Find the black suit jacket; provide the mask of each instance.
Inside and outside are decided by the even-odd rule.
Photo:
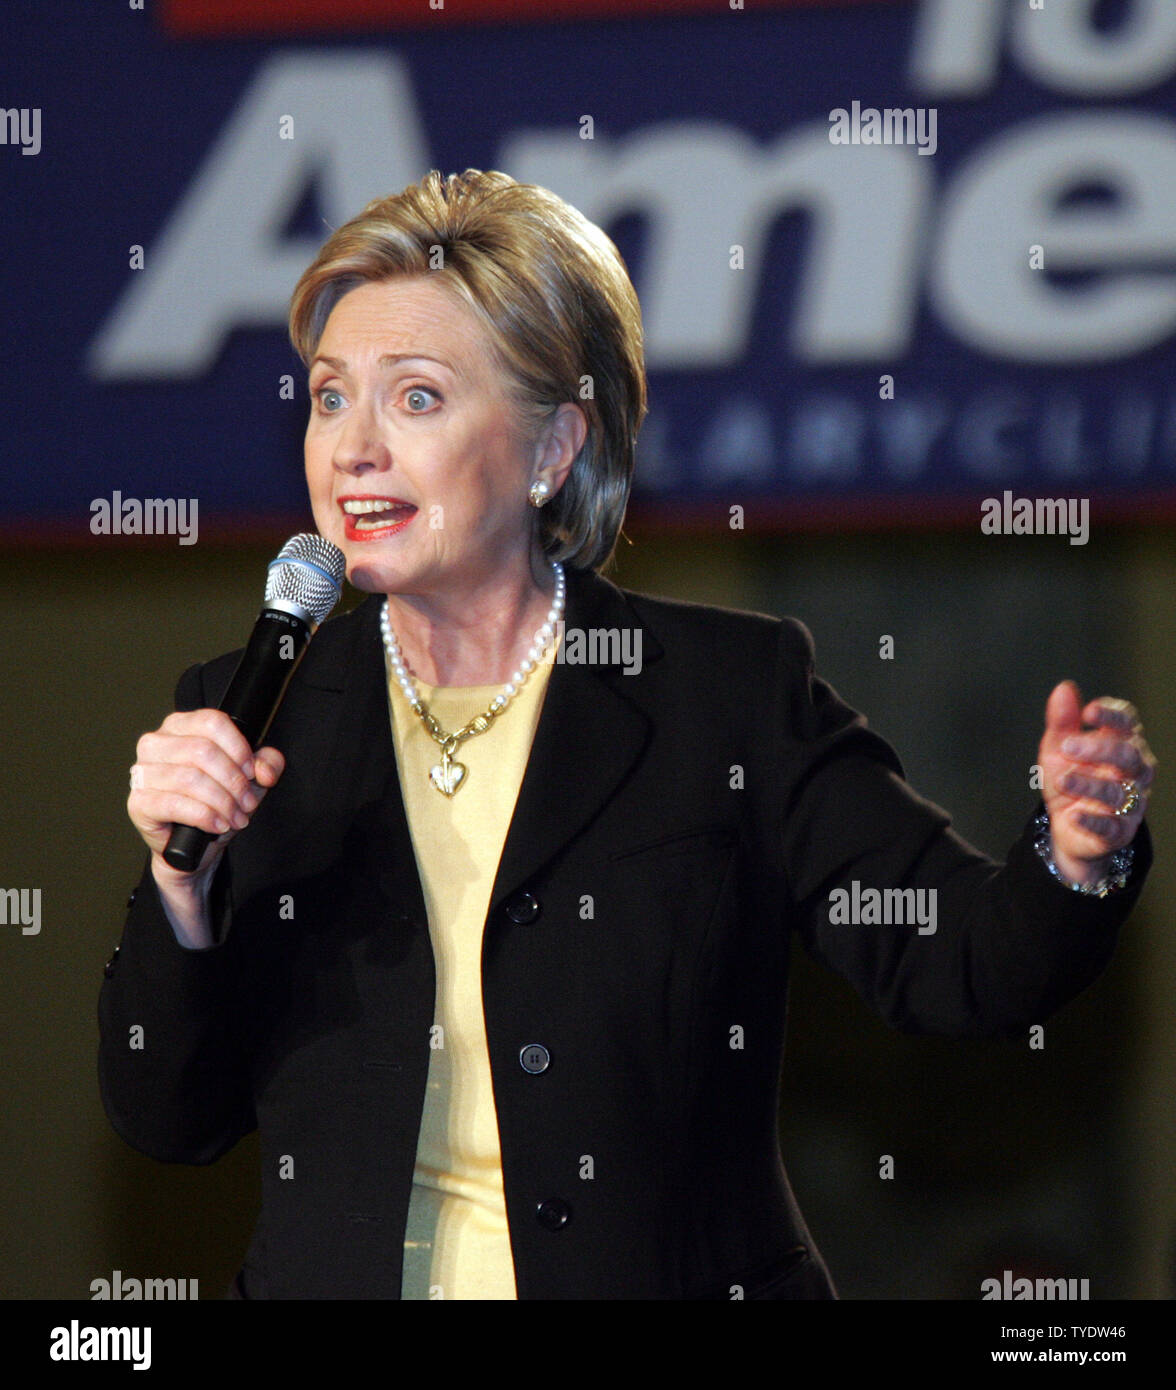
[[[1071,893],[1051,878],[1032,850],[1029,824],[1002,867],[956,837],[944,812],[909,789],[893,750],[813,672],[811,637],[799,622],[630,594],[593,573],[569,572],[566,626],[640,632],[641,673],[606,665],[555,665],[492,894],[482,947],[483,1000],[519,1298],[831,1298],[833,1289],[791,1193],[778,1146],[777,1105],[791,945],[796,940],[842,975],[897,1029],[957,1036],[1011,1035],[1045,1019],[1103,969],[1152,857],[1144,827],[1129,888],[1102,901]],[[228,850],[211,894],[219,944],[199,953],[179,947],[145,871],[100,995],[100,1089],[112,1125],[135,1148],[166,1162],[211,1163],[257,1126],[263,1155],[263,1206],[240,1280],[248,1298],[399,1298],[403,1238],[428,1067],[435,965],[390,733],[377,595],[317,633],[267,739],[287,754],[287,772]],[[937,928],[830,924],[829,892],[853,884],[937,890]],[[235,665],[235,653],[186,672],[176,695],[181,709],[216,705]],[[522,1069],[519,1051],[533,1042],[548,1048],[551,1064],[538,1075]],[[129,1027],[144,1028],[142,1049],[128,1047]]]

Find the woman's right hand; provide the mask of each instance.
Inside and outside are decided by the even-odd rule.
[[[163,897],[177,904],[203,898],[224,850],[238,832],[246,827],[264,796],[282,775],[286,763],[281,752],[270,746],[254,751],[224,711],[204,709],[170,714],[156,731],[144,734],[138,741],[127,805],[129,817],[151,852],[153,875]],[[173,869],[163,857],[174,823],[194,826],[214,836],[195,872]]]

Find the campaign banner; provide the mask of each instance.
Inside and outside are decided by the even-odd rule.
[[[1089,499],[1091,521],[1176,514],[1176,4],[1077,0],[842,0],[838,2],[525,5],[435,5],[291,3],[5,1],[0,59],[0,166],[4,198],[3,297],[15,378],[9,400],[0,529],[9,538],[55,543],[117,525],[130,537],[198,516],[201,536],[238,534],[307,518],[300,450],[308,409],[305,375],[285,336],[289,294],[326,235],[374,197],[401,189],[430,169],[496,168],[555,190],[611,233],[626,258],[644,308],[651,408],[639,451],[634,505],[671,520],[709,522],[738,505],[744,525],[865,525],[924,520],[981,523],[985,505],[1009,517],[1030,497]]]

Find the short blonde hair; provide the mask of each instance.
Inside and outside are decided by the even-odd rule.
[[[436,169],[398,194],[375,200],[331,235],[297,284],[290,305],[290,338],[305,366],[312,360],[331,310],[343,295],[360,284],[404,276],[433,275],[477,314],[486,327],[503,371],[512,381],[523,427],[532,439],[563,401],[580,405],[588,424],[586,439],[559,493],[538,512],[539,537],[547,557],[580,569],[599,569],[611,560],[622,525],[632,482],[636,439],[647,410],[641,311],[628,271],[612,239],[579,212],[547,189],[519,183],[502,172],[469,170],[444,177]]]

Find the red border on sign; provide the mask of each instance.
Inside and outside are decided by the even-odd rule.
[[[162,0],[162,21],[165,31],[174,38],[198,38],[299,35],[311,32],[402,29],[444,25],[536,23],[594,19],[620,19],[729,14],[736,20],[741,12],[732,10],[728,0],[445,0],[442,9],[430,9],[428,0]],[[742,0],[742,12],[802,8],[842,8],[855,5],[907,3],[911,0]]]
[[[865,534],[979,531],[980,492],[968,497],[880,496],[798,499],[778,498],[754,499],[745,506],[745,534],[749,536],[842,535],[848,540]],[[624,532],[656,538],[663,535],[712,536],[729,528],[729,497],[677,501],[644,499],[631,501],[626,513]],[[1117,528],[1142,531],[1176,525],[1176,488],[1152,488],[1128,493],[1107,489],[1082,491],[1090,503],[1093,530]],[[306,511],[288,514],[211,514],[201,520],[201,545],[279,543],[294,532],[314,528]],[[51,522],[36,518],[0,518],[0,542],[13,549],[46,550],[110,547],[110,538],[95,539],[83,517]],[[176,549],[175,536],[125,536],[118,542],[122,548]],[[1041,488],[1018,488],[1018,496],[1047,495]],[[993,537],[989,540],[1012,546],[1021,537]]]

